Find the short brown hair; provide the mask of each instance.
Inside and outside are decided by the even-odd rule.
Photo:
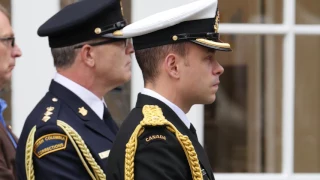
[[[139,50],[135,51],[136,58],[143,75],[144,83],[150,82],[154,82],[155,78],[158,76],[159,72],[159,65],[169,53],[176,53],[179,55],[184,57],[187,53],[186,42],[181,42],[183,43],[179,43],[166,45],[155,47]]]

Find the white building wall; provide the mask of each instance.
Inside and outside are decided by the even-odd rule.
[[[23,56],[17,59],[16,66],[13,73],[12,86],[12,124],[14,133],[19,136],[22,130],[26,118],[37,103],[44,95],[47,92],[50,81],[55,71],[47,38],[40,38],[37,34],[37,30],[42,23],[43,23],[51,16],[60,9],[60,0],[34,0],[30,1],[26,0],[11,0],[12,14],[12,19],[13,27],[18,44],[22,50]]]

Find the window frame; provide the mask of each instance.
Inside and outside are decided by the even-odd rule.
[[[296,35],[320,35],[320,25],[300,25],[295,23],[296,9],[296,1],[292,0],[283,0],[283,24],[241,24],[221,23],[220,28],[220,34],[249,34],[251,35],[256,34],[271,35],[276,34],[283,35],[283,73],[282,82],[283,82],[282,97],[282,169],[281,173],[215,173],[216,179],[233,180],[270,180],[268,179],[277,180],[313,180],[320,179],[320,173],[294,173],[294,125],[295,91],[295,41]]]

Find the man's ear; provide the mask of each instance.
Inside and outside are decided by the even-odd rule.
[[[94,58],[95,56],[95,52],[93,50],[92,46],[85,44],[87,45],[85,45],[80,49],[80,53],[81,57],[83,63],[90,67],[94,67],[95,66],[95,62]]]
[[[170,77],[175,78],[179,78],[180,76],[179,60],[180,57],[175,54],[170,53],[170,54],[167,55],[164,61],[164,66],[167,73]]]

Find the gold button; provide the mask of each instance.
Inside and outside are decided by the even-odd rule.
[[[10,125],[7,126],[9,127],[7,128],[12,129],[12,126]]]
[[[94,32],[97,34],[100,34],[101,32],[101,28],[95,28]]]
[[[175,35],[171,37],[173,38],[172,39],[175,41],[179,40],[177,39],[179,38]]]
[[[54,102],[57,102],[59,100],[56,98],[52,98],[53,103]]]

